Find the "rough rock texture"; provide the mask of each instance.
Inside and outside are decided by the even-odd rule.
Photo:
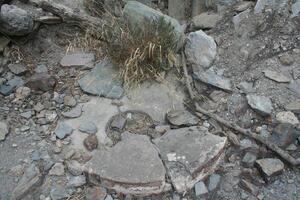
[[[61,66],[66,67],[79,67],[84,69],[87,68],[92,68],[95,60],[95,55],[91,53],[76,53],[78,54],[73,54],[67,55],[63,57],[60,63]]]
[[[114,99],[118,99],[122,97],[123,93],[124,92],[120,81],[118,77],[118,72],[115,66],[112,64],[106,59],[95,65],[97,66],[95,66],[91,71],[78,81],[79,84],[83,91],[87,93],[99,96],[101,96]]]
[[[26,11],[13,5],[8,5],[6,4],[1,6],[0,21],[0,30],[9,35],[16,36],[22,36],[28,34],[33,31],[34,24],[33,20],[29,13]]]
[[[296,100],[291,102],[285,106],[285,109],[289,111],[291,111],[297,114],[300,114],[300,99],[298,100]]]
[[[201,30],[198,30],[200,31],[190,33],[188,36],[187,42],[185,48],[185,53],[189,64],[192,65],[194,72],[197,71],[203,71],[203,69],[206,69],[210,67],[214,60],[217,54],[217,46],[213,38],[209,36]]]
[[[299,124],[299,120],[298,119],[295,115],[295,114],[290,111],[285,111],[287,112],[280,112],[276,114],[276,119],[281,123],[289,123],[295,125]]]
[[[197,16],[193,17],[192,22],[192,27],[195,29],[209,29],[214,28],[219,20],[220,20],[221,16],[217,14],[203,13]]]
[[[278,72],[273,70],[265,70],[264,73],[266,77],[277,82],[282,83],[286,83],[290,82],[290,79],[281,73]]]
[[[265,176],[269,177],[274,176],[279,174],[283,171],[284,167],[284,163],[280,160],[278,159],[268,158],[264,158],[266,159],[261,159],[256,161],[257,166],[262,172]]]
[[[4,122],[0,121],[0,141],[1,141],[5,140],[6,136],[9,132],[9,130],[7,124]]]
[[[12,79],[8,81],[5,84],[1,85],[0,86],[0,93],[6,96],[9,95],[16,89],[24,84],[24,82],[22,78],[16,76]]]
[[[124,15],[131,25],[134,26],[141,25],[147,22],[146,20],[158,19],[158,18],[162,17],[174,27],[174,32],[175,32],[174,36],[174,40],[178,41],[177,49],[180,49],[183,45],[184,31],[183,29],[177,20],[168,16],[141,3],[136,1],[130,1],[125,5],[124,10]]]
[[[90,175],[100,177],[101,184],[108,188],[116,190],[118,192],[136,194],[144,195],[163,192],[167,185],[165,181],[165,174],[166,172],[162,162],[159,157],[158,153],[153,145],[147,136],[137,135],[127,133],[123,133],[121,141],[111,148],[106,150],[100,150],[96,152],[92,159],[88,162],[86,167]]]
[[[173,125],[178,126],[184,125],[188,126],[197,125],[199,122],[199,118],[193,115],[189,112],[185,110],[173,110],[167,113],[167,118],[169,122]]]
[[[278,9],[279,8],[287,5],[288,1],[289,0],[258,0],[256,4],[254,9],[254,13],[260,13],[266,8]]]
[[[222,157],[227,139],[224,137],[213,135],[206,130],[202,130],[198,127],[191,127],[179,129],[169,131],[161,137],[154,140],[154,141],[160,152],[161,157],[163,160],[170,176],[172,182],[176,190],[181,193],[190,189],[199,181],[214,171],[215,168],[219,161]]]
[[[268,97],[253,95],[247,95],[247,99],[248,103],[251,107],[252,108],[257,111],[263,115],[270,115],[273,109],[272,103],[270,99]]]
[[[56,79],[52,76],[46,73],[37,73],[39,74],[35,74],[31,77],[29,79],[26,83],[26,87],[27,86],[33,90],[37,90],[36,91],[40,90],[45,92],[51,90],[55,87],[56,81]]]

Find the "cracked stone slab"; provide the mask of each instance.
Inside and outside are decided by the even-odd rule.
[[[164,162],[173,185],[178,192],[181,193],[191,189],[198,182],[213,172],[222,158],[227,140],[227,138],[214,135],[210,133],[205,129],[193,126],[193,127],[170,130],[161,137],[154,140],[154,141],[160,152],[161,157]]]
[[[143,135],[139,135],[128,133],[123,133],[121,141],[111,148],[104,150],[98,150],[90,161],[86,165],[85,167],[90,176],[98,177],[102,185],[110,189],[113,189],[119,192],[127,194],[142,195],[158,194],[170,188],[169,184],[166,183],[165,178],[166,171],[157,151],[154,145],[150,141],[149,137]]]

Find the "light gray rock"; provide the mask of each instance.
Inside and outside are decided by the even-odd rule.
[[[288,87],[291,91],[293,91],[299,98],[300,96],[300,80],[299,79],[295,81],[290,83]]]
[[[200,31],[190,33],[188,36],[185,48],[185,53],[187,58],[187,62],[193,67],[194,71],[203,71],[203,69],[206,69],[210,67],[215,59],[215,58],[217,54],[217,46],[214,40],[211,36],[209,36],[201,30],[198,30]]]
[[[263,115],[270,115],[273,109],[272,103],[270,99],[268,97],[260,96],[249,94],[248,96],[247,94],[247,99],[248,103],[251,107],[252,108],[257,111]]]
[[[59,200],[64,199],[70,196],[67,191],[67,189],[64,185],[60,185],[56,184],[58,185],[53,186],[53,188],[51,188],[50,193],[51,200]]]
[[[289,111],[292,111],[293,113],[300,114],[300,99],[298,100],[296,100],[291,102],[285,106],[285,109]]]
[[[73,188],[71,187],[80,187],[86,184],[86,179],[85,175],[81,175],[77,176],[72,176],[68,177],[68,180],[67,187]]]
[[[202,71],[194,72],[194,79],[198,80],[205,83],[216,87],[227,91],[232,91],[232,85],[231,80],[221,76],[217,75],[214,71],[210,70],[208,70],[204,72]]]
[[[282,83],[288,83],[292,80],[291,79],[283,75],[283,74],[273,70],[264,70],[264,75],[268,78],[277,82]]]
[[[50,168],[49,175],[58,176],[63,176],[65,172],[64,165],[61,163],[55,163],[51,169]]]
[[[46,65],[44,64],[38,64],[36,68],[35,67],[35,72],[38,73],[48,73],[48,69]]]
[[[107,195],[105,199],[106,200],[113,200],[113,197],[111,195]]]
[[[69,126],[69,125],[64,122],[59,122],[55,130],[56,137],[57,136],[59,139],[63,139],[67,136],[72,134],[73,130],[73,128]]]
[[[205,177],[213,172],[221,159],[227,140],[225,137],[221,137],[211,134],[207,130],[200,127],[188,127],[190,128],[185,128],[170,130],[161,137],[154,140],[154,144],[158,147],[161,157],[163,160],[167,169],[172,182],[177,192],[181,193],[194,187],[194,185]]]
[[[267,8],[277,9],[281,8],[285,6],[287,6],[288,0],[258,0],[255,6],[254,11],[255,14],[263,12],[264,9]]]
[[[0,26],[0,30],[5,33],[12,36],[21,36],[26,35],[33,31],[34,23],[34,22],[30,14],[26,11],[14,5],[9,5],[5,4],[1,6],[0,20],[1,20]]]
[[[199,182],[195,184],[195,192],[196,196],[200,196],[208,193],[207,187],[206,186],[204,182],[202,181]]]
[[[30,119],[32,116],[32,111],[25,111],[27,112],[20,113],[20,116],[26,119]]]
[[[12,199],[16,200],[20,200],[22,199],[28,194],[32,192],[39,187],[42,183],[43,176],[42,175],[40,172],[39,168],[33,164],[31,164],[26,170],[23,176],[14,190],[13,189],[12,196],[13,196]]]
[[[248,167],[252,167],[255,162],[257,158],[257,155],[253,153],[249,152],[247,152],[243,158],[242,161],[242,163]]]
[[[84,169],[82,165],[77,161],[75,160],[70,160],[72,161],[68,161],[67,164],[67,168],[70,173],[75,176],[78,176],[83,174]]]
[[[11,40],[9,38],[2,36],[0,36],[0,53],[3,52],[6,47],[10,42]]]
[[[281,123],[289,123],[294,125],[298,125],[299,124],[299,120],[298,119],[295,115],[295,114],[290,111],[282,111],[284,112],[280,112],[276,114],[276,120],[280,122]]]
[[[99,187],[88,187],[86,191],[86,200],[104,200],[107,195],[107,190],[105,188]]]
[[[86,133],[91,134],[95,134],[97,133],[97,129],[96,125],[92,122],[84,122],[86,123],[82,123],[79,128],[80,131]]]
[[[251,82],[241,82],[238,86],[239,89],[243,91],[243,92],[247,94],[250,93],[254,93],[255,91],[255,89],[253,87],[253,83]]]
[[[292,124],[284,123],[276,126],[273,131],[270,139],[272,142],[276,144],[280,147],[285,148],[296,141],[297,137],[299,137],[300,136],[300,132],[296,130]]]
[[[72,96],[67,95],[67,96],[64,97],[64,105],[67,106],[73,107],[76,106],[77,102],[75,98]]]
[[[31,92],[30,88],[26,87],[20,87],[16,90],[15,97],[18,101],[19,100],[25,99],[29,96]]]
[[[197,16],[193,17],[192,22],[192,27],[195,29],[210,29],[215,27],[217,23],[221,18],[221,16],[217,14],[213,13],[203,13]]]
[[[268,158],[264,158],[266,159],[261,159],[256,161],[257,166],[267,178],[268,177],[274,176],[279,174],[283,171],[284,167],[284,163],[280,160],[278,159]]]
[[[17,75],[21,75],[28,71],[26,67],[22,64],[18,63],[14,64],[9,64],[8,67],[11,72]]]
[[[221,176],[218,174],[213,174],[209,177],[208,186],[209,191],[213,191],[214,190],[218,187],[221,180]]]
[[[185,20],[186,18],[186,9],[189,4],[187,1],[183,0],[171,0],[173,1],[168,1],[168,15],[178,20]]]
[[[95,68],[78,81],[79,85],[84,92],[94,95],[101,96],[114,99],[118,99],[122,97],[124,91],[118,76],[118,69],[106,59],[99,62],[101,63],[96,64]]]
[[[30,79],[26,82],[26,86],[32,89],[33,90],[46,92],[53,89],[54,88],[56,83],[56,79],[52,76],[46,73],[37,73],[35,74],[29,78]]]
[[[8,126],[7,125],[4,121],[0,121],[0,141],[6,140],[5,139],[6,137],[9,132]]]
[[[93,68],[95,59],[95,55],[91,53],[75,53],[77,54],[72,54],[64,56],[61,61],[60,64],[61,66],[66,67],[79,67],[84,69],[88,69]]]
[[[174,36],[174,40],[179,42],[178,43],[177,47],[178,51],[183,45],[184,41],[184,31],[183,29],[177,20],[168,16],[141,3],[136,1],[128,1],[125,6],[123,12],[124,13],[124,17],[128,20],[131,26],[141,26],[146,23],[150,20],[157,19],[163,17],[165,21],[170,23],[174,28],[174,32],[175,32]]]
[[[173,125],[178,126],[187,125],[185,126],[190,126],[197,125],[199,122],[199,118],[195,116],[189,112],[185,110],[173,110],[167,113],[167,118],[169,122]]]
[[[82,112],[82,107],[81,105],[77,105],[76,107],[71,109],[71,110],[66,112],[62,112],[62,114],[64,117],[71,118],[76,118],[81,116]]]
[[[166,188],[165,175],[166,172],[162,162],[159,157],[158,153],[148,137],[146,136],[126,133],[122,133],[122,140],[113,147],[106,150],[103,149],[96,151],[92,159],[86,165],[87,172],[92,176],[100,177],[100,180],[105,187],[116,190],[118,192],[133,194],[140,194],[144,195],[158,193],[162,192]]]
[[[291,10],[292,8],[292,13],[291,17],[294,17],[299,16],[300,12],[300,1],[299,0],[294,3],[292,5]]]
[[[2,85],[0,85],[0,93],[4,95],[5,96],[6,96],[10,95],[13,91],[19,87],[20,87],[24,84],[24,80],[23,82],[22,78],[16,76],[12,79],[8,81],[4,84]]]

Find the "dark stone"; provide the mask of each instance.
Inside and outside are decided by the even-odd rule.
[[[299,137],[300,135],[300,131],[297,131],[292,124],[284,123],[285,124],[280,124],[276,126],[272,133],[270,140],[280,147],[285,148],[296,141],[297,137]]]
[[[86,138],[84,140],[84,145],[88,151],[92,151],[96,149],[97,149],[98,145],[98,140],[96,135],[92,134],[93,135],[90,135]]]
[[[33,90],[39,91],[40,90],[44,92],[46,92],[50,90],[53,90],[56,84],[56,79],[52,76],[46,73],[38,73],[40,74],[35,74],[26,82],[26,86],[32,89]]]
[[[19,77],[14,77],[14,78],[8,81],[7,82],[7,83],[0,86],[0,93],[4,95],[4,96],[8,96],[9,95],[17,88],[23,85],[24,83],[24,81]]]

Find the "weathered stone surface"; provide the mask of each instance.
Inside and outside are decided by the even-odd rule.
[[[259,13],[264,12],[262,11],[266,8],[279,9],[281,7],[287,6],[288,0],[258,0],[256,4],[254,9],[254,13]]]
[[[222,157],[227,140],[225,137],[221,137],[211,134],[206,130],[199,127],[190,127],[174,130],[170,130],[161,137],[154,140],[154,141],[160,152],[161,157],[163,160],[170,176],[172,182],[176,190],[181,193],[190,189],[198,182],[214,171],[216,166]]]
[[[64,105],[67,106],[72,107],[76,106],[77,102],[75,98],[73,96],[69,95],[68,95],[64,97]]]
[[[258,194],[259,190],[259,188],[253,184],[243,179],[240,181],[240,186],[247,191],[256,196]]]
[[[2,121],[0,121],[0,141],[1,141],[5,140],[6,136],[9,132],[9,131],[8,127],[6,123]]]
[[[282,83],[289,83],[291,81],[290,78],[289,78],[285,76],[281,73],[277,72],[273,70],[264,70],[264,73],[266,77],[277,82]]]
[[[24,80],[23,82],[22,78],[18,77],[14,77],[14,78],[6,82],[5,84],[1,85],[0,86],[0,93],[6,96],[9,95],[16,89],[24,84]]]
[[[46,73],[37,73],[39,74],[35,74],[26,82],[26,86],[27,86],[33,90],[40,90],[46,92],[53,89],[54,88],[56,83],[56,79],[52,76]]]
[[[283,123],[276,126],[272,133],[270,140],[279,146],[284,148],[288,146],[294,142],[300,135],[300,132],[296,130],[292,124]]]
[[[93,135],[90,135],[84,139],[84,145],[88,151],[92,151],[96,149],[98,146],[98,140],[96,135],[92,134]]]
[[[243,2],[239,2],[233,7],[235,11],[240,12],[242,12],[246,10],[252,6],[253,4],[253,2],[251,1],[241,1]]]
[[[167,118],[169,122],[173,125],[178,126],[186,125],[187,126],[197,125],[199,122],[199,118],[195,116],[189,112],[185,110],[173,110],[167,113]]]
[[[289,123],[295,125],[299,124],[299,120],[298,119],[295,115],[295,114],[290,111],[283,111],[285,112],[280,112],[276,114],[276,120],[280,122],[281,123]]]
[[[72,134],[73,130],[73,128],[64,122],[59,122],[55,130],[55,132],[56,136],[60,139],[64,139],[67,136]]]
[[[86,177],[84,175],[81,175],[77,176],[69,176],[68,179],[67,187],[71,187],[70,188],[74,187],[78,187],[82,186],[86,184]]]
[[[197,16],[193,17],[192,22],[192,27],[195,29],[210,29],[215,27],[217,23],[221,18],[221,16],[217,14],[207,13],[203,13]]]
[[[81,105],[77,105],[76,107],[71,109],[71,110],[66,112],[62,112],[62,114],[64,117],[71,118],[76,118],[81,116],[82,112],[82,107]]]
[[[278,159],[268,158],[264,158],[266,159],[261,159],[256,161],[257,166],[261,171],[264,175],[264,176],[269,177],[274,176],[279,174],[283,171],[284,167],[284,163],[280,160]]]
[[[86,167],[90,175],[95,175],[100,177],[101,184],[108,188],[116,190],[118,192],[144,195],[161,192],[166,188],[165,175],[166,172],[162,162],[159,157],[158,153],[153,145],[147,136],[124,133],[122,135],[122,140],[110,149],[97,151],[91,160],[88,162]]]
[[[289,66],[293,64],[294,62],[294,58],[292,57],[293,56],[287,53],[284,54],[279,56],[279,60],[283,66],[284,65]]]
[[[86,196],[86,200],[104,200],[107,194],[107,192],[105,188],[99,187],[89,187],[88,189],[87,187]]]
[[[243,158],[242,161],[243,164],[248,167],[252,167],[255,162],[257,158],[257,155],[253,153],[249,152],[247,152]]]
[[[248,103],[251,107],[253,109],[257,111],[263,115],[270,115],[273,109],[272,103],[270,99],[268,97],[260,96],[249,94],[248,96],[247,94],[247,99]]]
[[[122,97],[124,91],[118,76],[118,72],[117,68],[106,59],[95,65],[97,66],[91,70],[91,71],[78,81],[79,85],[84,92],[94,95],[101,96],[114,99],[118,99]]]
[[[24,198],[27,194],[33,191],[39,187],[42,182],[42,178],[43,178],[42,174],[40,172],[39,168],[33,164],[27,168],[23,176],[16,187],[13,191],[12,196],[13,196],[12,199],[16,200],[20,200]]]
[[[18,63],[14,64],[9,64],[8,67],[11,72],[17,75],[21,75],[28,71],[26,67],[22,64]]]
[[[57,176],[61,176],[64,175],[65,171],[64,169],[64,165],[61,163],[55,163],[49,172],[49,175]]]
[[[86,133],[91,134],[93,134],[97,133],[97,126],[92,122],[85,122],[87,123],[82,123],[79,128],[80,131]]]
[[[290,83],[288,87],[291,91],[293,91],[299,98],[300,96],[300,80],[296,80],[296,81]]]
[[[4,51],[5,47],[10,43],[10,39],[9,39],[5,37],[0,35],[0,53]]]
[[[144,24],[149,22],[147,20],[159,19],[157,18],[163,17],[165,21],[170,23],[174,28],[174,33],[175,31],[174,37],[174,41],[178,41],[177,48],[178,49],[179,49],[183,46],[184,38],[184,31],[183,29],[177,20],[168,16],[141,3],[136,1],[128,1],[123,10],[125,18],[128,20],[132,27],[133,26],[142,26]]]
[[[186,9],[189,4],[187,1],[183,0],[171,0],[173,1],[168,1],[168,15],[178,20],[185,20],[186,16]]]
[[[194,77],[196,80],[200,80],[200,81],[211,85],[216,87],[227,91],[231,91],[232,89],[232,84],[230,79],[225,78],[218,75],[213,71],[212,70],[208,70],[204,72],[198,71],[199,72],[194,72]]]
[[[79,67],[84,69],[89,68],[93,68],[94,63],[95,59],[95,55],[91,53],[75,53],[77,54],[72,54],[64,56],[60,62],[60,65],[64,67]]]
[[[67,168],[70,173],[75,176],[79,176],[79,175],[83,174],[84,169],[82,165],[77,161],[75,160],[70,160],[72,161],[68,161],[67,164]]]
[[[208,186],[209,191],[213,191],[214,190],[218,187],[221,180],[221,176],[217,174],[213,174],[209,177]]]
[[[200,196],[205,194],[208,193],[208,192],[207,188],[204,182],[202,181],[201,181],[195,184],[195,192],[196,196]]]
[[[1,11],[0,16],[1,20],[0,27],[1,31],[9,35],[15,36],[19,36],[26,35],[32,32],[34,26],[34,22],[32,18],[28,12],[14,5],[9,5],[5,4],[1,6]]]
[[[292,8],[292,17],[294,17],[299,16],[300,12],[300,1],[299,0],[297,1],[293,4],[292,5],[291,10]]]
[[[30,88],[26,87],[20,87],[16,90],[15,97],[18,101],[19,100],[25,99],[29,96],[31,92]]]
[[[285,108],[286,110],[291,111],[294,113],[299,114],[300,114],[300,99],[293,101],[286,105]]]
[[[187,58],[187,62],[193,67],[194,71],[194,72],[199,71],[203,71],[203,69],[206,69],[210,67],[214,60],[217,54],[217,46],[213,38],[209,36],[201,30],[198,30],[200,31],[190,33],[188,36],[187,42],[185,48],[185,53]]]

